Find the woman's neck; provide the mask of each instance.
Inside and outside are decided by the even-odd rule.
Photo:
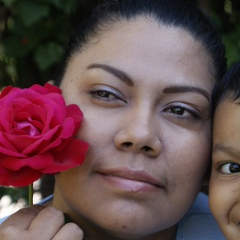
[[[165,240],[174,240],[176,239],[177,231],[177,225],[175,225],[167,229],[163,230],[159,230],[159,232],[155,231],[154,233],[148,233],[150,234],[145,233],[139,234],[133,234],[133,232],[121,231],[121,229],[113,231],[112,230],[103,228],[89,220],[86,215],[85,217],[81,214],[69,209],[68,207],[64,207],[66,203],[60,203],[54,198],[50,205],[53,206],[67,214],[71,219],[71,221],[75,223],[83,230],[84,234],[84,240],[160,240],[158,239]]]
[[[171,228],[151,234],[147,236],[138,236],[130,235],[126,233],[118,233],[105,230],[91,223],[85,219],[82,219],[81,223],[77,224],[80,226],[84,233],[84,240],[160,240],[158,239],[165,240],[174,240],[176,239],[177,231],[177,225],[171,227]]]

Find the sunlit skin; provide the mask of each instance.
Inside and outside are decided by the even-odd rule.
[[[95,39],[80,52],[74,55],[68,65],[61,87],[64,96],[68,104],[74,103],[80,106],[84,114],[85,119],[78,137],[90,143],[90,147],[85,161],[83,165],[56,175],[56,185],[54,195],[53,206],[68,214],[82,228],[87,239],[107,240],[112,239],[174,239],[178,221],[184,216],[196,197],[201,185],[210,157],[211,131],[211,94],[214,83],[210,58],[200,43],[195,40],[184,30],[157,24],[153,21],[140,18],[127,23],[123,22],[117,23]]]
[[[212,172],[210,184],[210,206],[214,216],[215,217],[227,239],[232,240],[240,240],[240,102],[225,100],[217,108],[214,119],[213,142],[213,159]]]

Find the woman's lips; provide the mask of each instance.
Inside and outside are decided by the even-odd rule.
[[[144,171],[139,171],[131,170],[127,168],[117,168],[115,169],[105,169],[98,171],[98,172],[103,180],[112,186],[121,190],[125,191],[146,193],[160,191],[158,190],[163,189],[163,185],[156,179],[152,176]]]

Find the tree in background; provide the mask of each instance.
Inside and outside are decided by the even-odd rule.
[[[100,0],[67,0],[69,1],[57,0],[0,0],[0,89],[7,85],[13,85],[21,87],[28,87],[36,83],[43,85],[47,81],[55,78],[58,71],[61,66],[60,64],[63,58],[64,50],[67,41],[71,31],[71,24],[78,21],[87,14],[92,7],[97,4]],[[222,38],[226,46],[227,57],[229,66],[240,59],[240,19],[240,4],[239,0],[190,0],[198,5],[214,23]],[[25,199],[28,191],[24,188],[17,189],[5,188],[0,188],[0,198],[6,194],[12,197],[13,202],[16,202],[21,195]]]
[[[239,26],[240,18],[240,0],[198,0],[198,4],[214,23],[221,36],[224,43],[226,47],[226,56],[228,60],[228,67],[240,60],[240,24]]]
[[[79,20],[95,5],[97,1],[81,0],[70,0],[66,1],[58,0],[0,0],[0,90],[7,85],[12,85],[20,87],[28,87],[36,83],[43,85],[47,81],[54,78],[60,66],[63,56],[65,46],[71,31],[71,23]],[[13,203],[19,202],[18,200],[27,199],[28,195],[28,188],[10,188],[0,187],[0,199],[5,195],[10,196]],[[53,190],[41,185],[41,190],[46,194]],[[52,179],[46,179],[48,185],[52,185]],[[34,190],[39,191],[39,186]]]
[[[0,88],[9,84],[24,87],[28,87],[35,83],[43,84],[50,79],[54,79],[60,65],[64,52],[64,47],[71,31],[71,22],[78,21],[100,0],[70,0],[66,1],[58,0],[0,0]],[[240,5],[239,0],[190,0],[197,3],[215,24],[226,46],[228,62],[230,66],[240,58],[240,23]]]
[[[66,1],[58,0],[2,0],[0,3],[0,88],[7,85],[14,85],[22,87],[28,87],[35,83],[42,84],[52,78],[54,78],[64,54],[64,47],[71,31],[71,24],[74,20],[79,21],[97,1],[78,0],[70,0]]]

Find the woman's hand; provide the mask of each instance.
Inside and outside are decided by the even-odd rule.
[[[0,226],[0,239],[3,240],[40,240],[66,240],[64,239],[73,240],[83,240],[83,233],[81,229],[77,225],[73,223],[69,223],[65,224],[64,219],[64,214],[60,211],[53,207],[46,207],[39,205],[34,205],[20,210],[11,216],[3,222]]]

